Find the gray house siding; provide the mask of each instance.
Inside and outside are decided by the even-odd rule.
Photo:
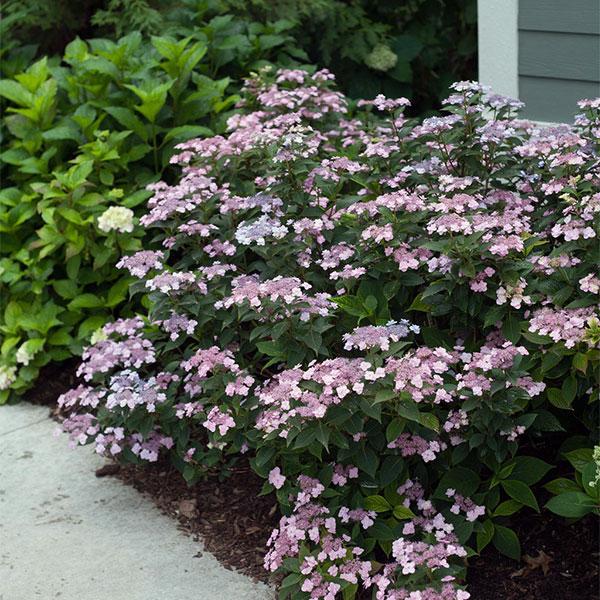
[[[526,104],[525,116],[538,120],[553,121],[569,121],[577,111],[576,101],[581,98],[600,96],[600,0],[519,0],[518,33],[519,46],[518,73],[519,96]]]

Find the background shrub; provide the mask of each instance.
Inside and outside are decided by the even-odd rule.
[[[520,558],[520,542],[509,524],[517,510],[538,511],[541,484],[556,495],[547,507],[571,518],[598,511],[598,467],[591,448],[597,439],[600,324],[598,318],[598,152],[599,100],[583,101],[576,126],[542,130],[516,117],[520,102],[492,94],[474,82],[457,82],[445,104],[448,115],[414,122],[402,116],[408,100],[381,97],[355,105],[333,89],[331,73],[296,70],[264,71],[249,80],[228,135],[182,142],[171,161],[184,167],[177,184],[156,183],[142,222],[163,245],[122,259],[118,265],[140,280],[131,290],[149,293],[149,315],[110,323],[85,352],[79,373],[86,382],[59,399],[73,444],[94,442],[97,451],[129,462],[154,461],[166,453],[190,483],[214,468],[224,470],[245,455],[265,482],[263,493],[275,493],[284,516],[269,542],[265,568],[286,573],[282,595],[294,598],[355,597],[361,587],[381,597],[420,592],[430,598],[468,598],[461,586],[465,561],[491,544],[509,557]],[[577,471],[572,477],[557,477],[567,459]]]
[[[32,39],[43,39],[41,51],[45,53],[61,52],[65,45],[78,35],[85,38],[99,35],[117,38],[132,32],[147,34],[191,35],[216,16],[236,15],[235,26],[243,30],[243,22],[254,27],[278,20],[288,20],[295,49],[315,64],[328,67],[335,73],[342,91],[355,98],[371,98],[380,93],[409,96],[417,113],[437,109],[452,80],[474,78],[476,70],[476,0],[412,0],[399,3],[379,3],[366,0],[251,0],[185,0],[162,2],[151,0],[124,1],[120,0],[87,0],[76,5],[59,0],[42,3],[38,0],[8,1],[3,9],[7,16],[4,34],[5,46],[29,44]],[[242,31],[238,43],[245,44]]]
[[[117,313],[126,314],[132,306],[126,302],[129,279],[113,267],[121,253],[139,249],[139,227],[129,237],[116,236],[113,230],[103,231],[97,218],[112,205],[134,210],[149,196],[143,187],[161,177],[170,178],[169,159],[177,142],[200,135],[211,135],[224,127],[223,117],[238,100],[237,89],[229,77],[214,78],[220,74],[241,72],[264,65],[269,57],[284,61],[287,24],[257,25],[251,31],[227,16],[209,22],[192,37],[153,37],[150,41],[133,32],[115,42],[105,39],[75,40],[68,45],[62,60],[42,58],[21,72],[23,53],[5,68],[15,70],[14,76],[0,80],[0,96],[4,98],[2,173],[4,188],[0,194],[0,329],[3,335],[0,362],[12,371],[18,366],[17,374],[9,378],[13,391],[22,392],[36,379],[40,366],[78,354],[92,332]],[[0,403],[9,397],[6,381],[0,391]]]

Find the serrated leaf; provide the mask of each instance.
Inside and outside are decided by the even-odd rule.
[[[503,502],[498,505],[494,511],[493,514],[494,517],[503,516],[509,516],[513,514],[519,510],[524,504],[512,499]]]
[[[590,448],[578,448],[580,449],[573,450],[564,454],[565,457],[578,472],[582,472],[586,465],[593,460],[593,450]]]
[[[394,506],[393,514],[396,519],[400,520],[411,519],[416,516],[411,509],[401,504]]]
[[[546,490],[555,495],[557,495],[565,492],[569,492],[580,491],[579,486],[573,481],[569,479],[565,478],[557,478],[543,485]]]
[[[538,458],[527,456],[517,456],[515,459],[515,466],[511,473],[511,479],[515,479],[523,482],[529,485],[533,485],[543,478],[549,470],[553,468],[553,466]]]
[[[495,528],[493,522],[489,519],[482,522],[482,530],[477,532],[476,536],[477,550],[479,554],[491,541],[493,537],[495,532]]]
[[[550,403],[554,406],[561,409],[566,410],[571,409],[571,402],[563,396],[562,391],[557,388],[547,388],[547,396]]]

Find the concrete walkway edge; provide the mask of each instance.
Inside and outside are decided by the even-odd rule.
[[[152,502],[133,489],[112,478],[96,479],[93,471],[106,462],[88,447],[69,450],[66,436],[53,437],[57,424],[47,417],[48,408],[23,404],[0,407],[0,600],[102,600],[271,600],[275,593],[266,586],[225,568],[199,544],[177,529],[177,523],[159,511]]]

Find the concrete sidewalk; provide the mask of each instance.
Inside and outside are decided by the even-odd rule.
[[[176,522],[161,514],[154,505],[135,490],[112,478],[97,479],[93,472],[105,462],[89,448],[68,449],[66,436],[52,437],[57,425],[47,417],[48,409],[25,404],[0,407],[0,600],[175,600],[269,600],[275,596],[269,588],[223,567],[197,543],[177,529]]]

